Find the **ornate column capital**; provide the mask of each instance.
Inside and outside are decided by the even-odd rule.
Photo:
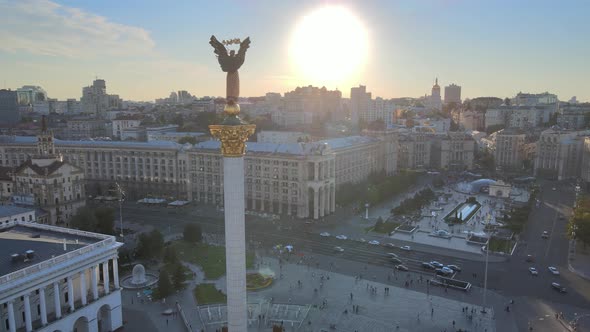
[[[240,121],[236,124],[230,124],[210,125],[209,128],[212,136],[220,140],[221,142],[221,150],[224,157],[242,157],[245,153],[246,142],[249,136],[253,134],[255,131],[256,126],[252,124],[244,124]],[[231,121],[224,121],[224,123],[229,122],[231,123]]]

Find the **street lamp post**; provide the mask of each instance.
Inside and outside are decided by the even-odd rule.
[[[368,221],[369,215],[369,203],[366,203],[365,206],[366,211],[365,212],[365,219],[367,219]]]
[[[122,202],[123,202],[125,197],[125,193],[122,189],[118,182],[116,184],[119,195],[120,221],[120,235],[122,239],[124,237],[123,226],[122,206]]]
[[[490,237],[487,244],[486,251],[485,267],[484,276],[484,281],[483,302],[483,309],[480,311],[483,313],[487,313],[486,309],[487,305],[487,287],[488,267],[488,262],[489,252],[490,250],[489,245],[491,237]],[[489,230],[489,219],[488,217],[486,224],[486,225]]]

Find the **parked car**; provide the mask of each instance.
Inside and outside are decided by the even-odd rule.
[[[327,232],[324,232],[320,233],[320,236],[325,237],[329,237],[330,235],[331,234]]]
[[[434,270],[435,268],[434,266],[427,262],[422,262],[421,266],[425,269]]]
[[[437,261],[431,261],[430,264],[435,267],[438,268],[442,268],[444,265],[441,263]]]
[[[560,292],[561,293],[565,293],[567,292],[566,288],[562,286],[558,283],[556,282],[552,282],[551,285],[552,288]]]
[[[544,239],[548,239],[549,238],[549,234],[548,231],[543,231],[542,236],[540,236]]]
[[[396,265],[395,268],[398,270],[403,271],[407,271],[409,270],[408,267],[404,266],[406,265],[398,264],[400,265]]]
[[[538,272],[536,268],[534,267],[530,267],[529,270],[530,274],[534,276],[538,276]]]
[[[378,245],[380,244],[379,241],[375,240],[372,240],[368,242],[369,244],[374,245]]]
[[[334,246],[334,251],[339,252],[344,252],[344,249],[342,247],[338,246],[336,246],[335,248]]]
[[[400,249],[403,250],[407,251],[411,251],[411,247],[408,245],[404,245],[406,246],[401,246]]]
[[[446,266],[456,272],[460,272],[461,270],[461,268],[459,266],[455,265],[448,265]]]
[[[554,275],[560,275],[560,273],[556,267],[550,266],[549,265],[548,270]]]
[[[392,258],[391,257],[391,261],[396,264],[401,264],[403,263],[402,260],[401,260],[398,258],[394,258],[396,257]]]
[[[343,235],[340,235],[336,236],[336,239],[342,240],[346,240],[347,238],[347,236]]]

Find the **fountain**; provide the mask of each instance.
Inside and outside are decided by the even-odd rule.
[[[131,275],[126,277],[121,281],[121,285],[125,288],[130,289],[138,289],[151,286],[158,282],[158,277],[155,275],[150,273],[146,273],[144,266],[142,264],[138,264],[134,266]]]
[[[131,283],[135,285],[140,285],[145,283],[146,282],[145,269],[143,265],[139,264],[138,264],[134,266],[132,273],[132,279]]]

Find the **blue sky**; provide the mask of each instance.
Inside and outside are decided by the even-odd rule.
[[[419,96],[428,93],[436,76],[442,85],[453,83],[463,86],[463,97],[491,96],[508,97],[520,91],[533,92],[552,91],[565,101],[575,94],[579,100],[590,100],[590,64],[589,21],[590,1],[481,1],[477,0],[357,1],[167,1],[112,0],[92,1],[0,0],[0,86],[14,88],[27,84],[42,85],[52,98],[80,98],[82,86],[89,85],[95,76],[106,79],[109,93],[117,93],[125,99],[146,100],[167,96],[170,91],[183,89],[199,96],[224,94],[224,75],[220,70],[208,42],[211,33],[222,38],[251,36],[252,44],[240,73],[243,96],[258,96],[270,91],[285,93],[298,85],[321,84],[301,77],[289,58],[289,38],[298,21],[311,11],[325,5],[347,6],[367,28],[370,46],[366,63],[355,76],[327,88],[339,88],[347,97],[351,87],[364,83],[374,96],[390,97]]]

